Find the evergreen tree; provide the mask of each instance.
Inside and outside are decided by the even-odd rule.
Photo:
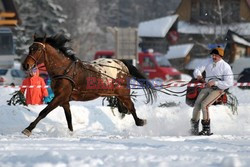
[[[63,33],[67,33],[67,31],[62,25],[65,21],[67,17],[63,12],[63,11],[60,5],[56,5],[53,1],[54,0],[15,0],[16,4],[22,23],[21,25],[15,28],[16,53],[20,58],[25,55],[27,54],[28,48],[28,47],[31,43],[33,39],[34,38],[32,38],[35,33],[41,36],[45,35],[52,35],[56,33],[62,32]]]

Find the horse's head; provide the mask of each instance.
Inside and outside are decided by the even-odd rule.
[[[42,63],[44,61],[44,57],[46,53],[45,46],[45,39],[43,42],[33,42],[33,43],[29,48],[29,53],[25,59],[22,65],[23,69],[26,70],[30,70],[38,64]],[[35,41],[35,37],[34,36],[34,41]],[[46,37],[43,38],[46,39]]]

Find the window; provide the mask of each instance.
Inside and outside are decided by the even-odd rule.
[[[21,78],[23,78],[27,75],[21,70],[17,70],[18,76]]]
[[[159,54],[155,56],[157,64],[162,67],[171,67],[171,65],[169,61],[166,56]]]
[[[153,62],[150,57],[144,57],[143,60],[143,66],[145,67],[149,67],[153,68],[155,66]]]
[[[25,77],[25,73],[23,71],[15,69],[13,69],[11,70],[11,74],[13,77],[20,78],[24,78]]]
[[[12,54],[13,52],[13,45],[12,36],[9,34],[0,34],[0,54]]]
[[[99,58],[112,58],[112,55],[100,55]]]
[[[6,69],[0,69],[0,75],[6,75],[6,74],[8,70]]]
[[[17,72],[18,71],[14,69],[10,71],[12,72],[11,73],[12,77],[19,77]]]

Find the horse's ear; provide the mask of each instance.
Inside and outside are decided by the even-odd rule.
[[[44,34],[43,43],[47,42],[46,41],[46,33]]]

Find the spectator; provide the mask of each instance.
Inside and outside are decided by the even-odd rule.
[[[47,90],[48,92],[48,96],[44,98],[44,103],[48,104],[49,103],[51,102],[54,97],[54,94],[50,86],[51,86],[51,81],[49,77],[46,79],[46,85],[48,86]]]
[[[24,94],[26,90],[26,103],[29,104],[33,105],[38,104],[43,104],[43,98],[48,96],[48,92],[45,86],[46,86],[45,82],[44,82],[43,78],[39,77],[39,70],[35,67],[29,71],[30,77],[27,78],[23,80],[22,85],[23,86],[27,86],[27,88],[23,87],[19,90]],[[33,88],[29,88],[28,86],[34,86]],[[36,87],[39,86],[41,87]]]

